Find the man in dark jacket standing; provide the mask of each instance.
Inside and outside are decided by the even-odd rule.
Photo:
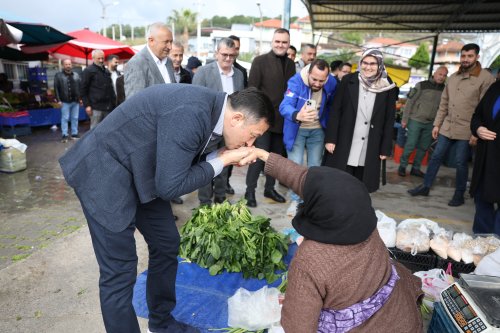
[[[69,134],[68,131],[68,123],[71,118],[71,138],[74,139],[78,138],[78,121],[79,115],[80,87],[81,83],[78,73],[72,71],[72,62],[69,58],[63,61],[63,71],[56,73],[54,80],[54,90],[57,99],[61,105],[61,120],[62,142],[64,143],[68,141]]]
[[[116,97],[110,72],[104,67],[104,53],[101,49],[92,51],[93,64],[87,67],[83,72],[81,94],[87,115],[91,118],[91,129],[95,128],[114,108],[116,105]]]
[[[190,72],[183,68],[182,64],[184,52],[184,48],[182,44],[177,41],[172,42],[172,47],[168,55],[168,56],[172,62],[173,66],[174,76],[177,83],[181,83],[192,84],[192,78]]]
[[[269,129],[263,136],[256,141],[255,146],[281,155],[284,151],[283,136],[283,124],[284,120],[279,111],[279,107],[287,87],[287,82],[292,76],[296,74],[295,65],[292,60],[287,57],[287,51],[290,45],[290,35],[288,30],[281,28],[274,31],[272,43],[272,49],[269,53],[256,57],[253,61],[249,77],[249,87],[255,87],[261,90],[271,99],[274,109],[274,126]],[[249,207],[256,207],[255,190],[257,186],[258,177],[264,166],[263,161],[257,161],[248,168],[246,179],[246,190],[245,197]],[[287,200],[274,189],[275,183],[275,179],[270,176],[266,176],[264,196],[280,203],[284,203]]]
[[[492,84],[476,108],[471,121],[471,128],[472,134],[478,137],[478,140],[470,189],[470,193],[474,198],[476,209],[472,231],[475,233],[494,233],[500,236],[500,153],[500,144],[499,140],[500,130],[500,81]]]

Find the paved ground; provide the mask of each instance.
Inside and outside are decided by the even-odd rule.
[[[53,132],[46,128],[36,129],[32,135],[18,138],[29,146],[27,151],[28,169],[14,174],[0,174],[0,332],[104,332],[100,314],[97,283],[98,277],[97,267],[86,225],[77,199],[62,177],[57,160],[73,143],[59,143],[60,132]],[[452,230],[470,232],[474,209],[472,199],[467,199],[465,205],[451,209],[446,204],[453,194],[454,169],[443,168],[429,197],[411,198],[406,192],[407,188],[418,185],[421,179],[410,177],[401,178],[396,173],[397,166],[390,160],[388,166],[388,184],[372,196],[374,206],[399,221],[409,217],[425,217],[436,221]],[[290,219],[285,216],[287,204],[276,204],[262,197],[262,191],[257,191],[258,206],[252,213],[270,216],[273,224],[277,230],[290,226]],[[197,206],[197,198],[195,192],[184,196],[185,203],[174,207],[175,213],[180,217],[179,224],[183,223],[191,216],[191,209]],[[237,192],[230,200],[236,200],[243,196],[245,168],[235,168],[231,183]],[[142,238],[138,233],[137,242],[139,257],[139,273],[146,269],[147,251]],[[146,331],[146,320],[140,319],[141,328]],[[279,185],[278,190],[284,194],[287,190]],[[89,124],[83,123],[81,131],[85,131]],[[263,188],[263,176],[258,187]]]

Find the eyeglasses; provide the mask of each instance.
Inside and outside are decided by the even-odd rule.
[[[219,55],[223,58],[235,59],[236,57],[236,55],[235,54],[219,53]]]
[[[364,66],[368,66],[372,67],[374,66],[378,66],[378,63],[376,62],[367,62],[363,61],[360,63]]]

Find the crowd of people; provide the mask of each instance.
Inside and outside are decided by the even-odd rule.
[[[236,35],[217,41],[214,61],[203,66],[197,57],[189,57],[186,69],[182,65],[185,51],[182,44],[174,41],[171,30],[162,23],[154,23],[148,29],[146,46],[127,63],[122,74],[116,70],[120,58],[114,55],[108,57],[106,67],[102,50],[92,51],[93,62],[80,76],[73,71],[70,59],[63,62],[63,70],[55,78],[55,93],[62,106],[62,142],[78,138],[78,102],[82,102],[91,120],[91,129],[60,160],[65,178],[78,196],[88,223],[100,271],[100,301],[107,332],[140,332],[132,305],[132,297],[137,265],[134,232],[138,228],[148,245],[149,253],[147,292],[150,332],[198,332],[195,328],[173,319],[179,237],[170,203],[182,204],[181,196],[197,189],[200,206],[220,203],[235,192],[230,183],[232,165],[248,165],[244,197],[249,207],[258,206],[255,194],[260,173],[266,173],[263,196],[279,203],[286,203],[286,196],[276,190],[276,180],[290,189],[290,198],[286,214],[293,217],[292,225],[306,238],[291,266],[282,322],[287,332],[306,332],[335,327],[373,329],[403,314],[407,320],[396,329],[401,332],[415,332],[423,325],[415,303],[421,294],[417,283],[405,269],[390,260],[375,227],[376,220],[369,193],[379,190],[381,163],[392,155],[393,131],[398,90],[386,71],[382,52],[373,48],[362,52],[356,73],[349,62],[318,60],[316,45],[306,43],[299,52],[290,43],[290,34],[285,28],[274,31],[270,52],[256,57],[249,72],[238,63],[240,40]],[[439,67],[430,80],[419,83],[409,94],[401,125],[408,130],[408,138],[398,171],[399,176],[405,177],[410,153],[418,149],[410,175],[424,178],[424,184],[408,191],[411,196],[427,196],[447,150],[455,146],[457,176],[455,193],[448,205],[457,206],[464,204],[471,144],[477,147],[470,191],[477,205],[473,232],[500,234],[500,196],[499,147],[496,137],[499,130],[500,89],[492,75],[480,67],[478,45],[468,44],[462,48],[460,69],[447,79],[447,67]],[[433,139],[438,139],[426,173],[421,170],[422,159]],[[338,319],[359,305],[361,317]],[[340,193],[331,189],[340,186],[346,190]],[[333,284],[326,276],[337,276]]]

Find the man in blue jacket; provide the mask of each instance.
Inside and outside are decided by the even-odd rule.
[[[305,67],[288,81],[288,88],[279,110],[284,119],[283,138],[289,159],[299,164],[303,163],[304,150],[307,150],[307,163],[308,167],[321,165],[324,142],[324,130],[327,124],[330,111],[332,106],[334,93],[336,88],[336,80],[329,77],[329,66],[327,62],[321,59],[316,59],[309,65]],[[294,216],[300,199],[298,195],[291,191],[291,203],[286,215]]]

